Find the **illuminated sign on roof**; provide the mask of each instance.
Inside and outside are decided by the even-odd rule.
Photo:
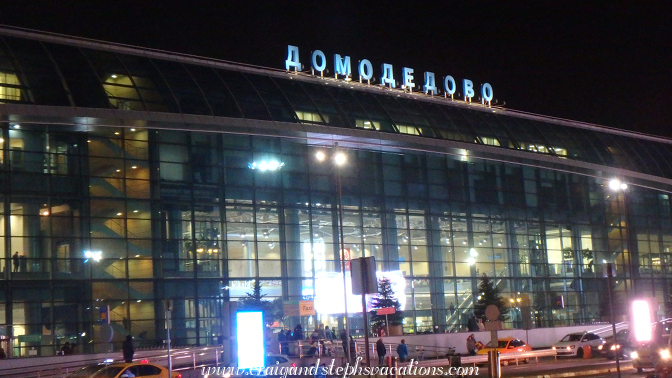
[[[393,65],[384,62],[381,67],[381,74],[379,81],[381,85],[391,88],[399,88],[406,91],[412,92],[416,85],[414,73],[414,68],[402,67],[400,81],[395,80]],[[351,59],[349,55],[343,57],[339,54],[334,54],[333,65],[334,78],[344,77],[346,81],[351,80],[352,72]],[[328,72],[326,55],[320,50],[314,50],[311,55],[311,71],[314,75],[316,70],[322,78]],[[302,71],[304,66],[300,63],[299,48],[288,44],[288,52],[284,67],[288,71]],[[360,83],[365,80],[369,85],[374,78],[373,64],[367,59],[361,59],[358,64],[357,69]],[[432,72],[424,72],[424,84],[421,88],[426,95],[437,95],[440,91],[436,84],[436,75]],[[452,76],[446,75],[442,81],[443,87],[442,91],[447,98],[448,94],[452,99],[457,90],[457,82]],[[465,101],[470,102],[475,95],[474,84],[470,79],[462,79],[462,94]],[[493,96],[492,86],[488,83],[482,83],[481,88],[481,102],[490,106]]]

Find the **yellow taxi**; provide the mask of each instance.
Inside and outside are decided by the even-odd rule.
[[[143,360],[137,363],[103,363],[87,366],[67,376],[67,378],[133,378],[137,377],[150,378],[182,378],[181,374],[173,371],[171,376],[169,376],[168,369],[164,367]]]
[[[482,355],[484,354],[487,355],[489,351],[496,349],[500,354],[504,354],[516,352],[521,352],[532,351],[532,347],[527,344],[521,340],[511,337],[498,339],[497,347],[495,348],[492,347],[491,342],[477,352],[477,354]],[[500,361],[503,366],[507,366],[512,359],[505,359],[504,357],[500,357]],[[529,357],[520,361],[527,363],[529,362]]]

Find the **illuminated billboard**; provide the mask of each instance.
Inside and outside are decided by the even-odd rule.
[[[315,277],[315,311],[320,314],[339,314],[344,313],[345,301],[343,300],[344,296],[344,287],[343,277],[340,272],[322,272]],[[397,271],[377,272],[378,281],[384,278],[390,279],[392,289],[397,300],[400,302],[402,312],[405,308],[406,300],[405,290],[406,284],[402,271],[396,270]],[[349,314],[362,313],[361,295],[352,295],[350,271],[346,271],[345,281],[347,293],[347,309]],[[378,295],[367,295],[367,311],[372,311],[371,301]]]
[[[238,358],[238,369],[260,368],[264,367],[264,328],[262,311],[254,312],[238,312],[236,315],[236,327]]]

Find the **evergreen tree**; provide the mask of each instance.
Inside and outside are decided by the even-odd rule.
[[[254,280],[253,291],[245,294],[248,296],[238,301],[238,311],[260,311],[263,313],[264,321],[267,325],[273,323],[273,322],[282,318],[282,302],[280,298],[279,306],[277,300],[273,301],[265,300],[266,294],[261,294],[262,285],[258,280]]]
[[[478,285],[477,301],[474,304],[474,315],[480,318],[484,316],[486,308],[490,305],[496,305],[500,311],[500,320],[505,320],[507,316],[508,310],[498,288],[494,282],[484,273]]]
[[[396,311],[394,314],[387,315],[387,320],[389,321],[389,325],[401,325],[403,321],[403,311],[401,311],[401,305],[392,289],[390,279],[384,278],[378,282],[378,295],[372,299],[372,307],[375,308],[371,312],[371,324],[374,329],[386,325],[386,315],[377,315],[375,309],[385,308],[390,307],[394,307]]]

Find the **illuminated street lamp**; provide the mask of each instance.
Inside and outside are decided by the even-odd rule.
[[[633,252],[631,245],[631,232],[632,226],[627,217],[628,213],[627,206],[627,194],[628,185],[617,178],[613,178],[608,182],[608,186],[614,193],[623,193],[623,212],[626,219],[627,228],[628,226],[626,244],[628,249],[628,269],[623,271],[631,271],[632,267],[632,263],[631,256]],[[612,277],[614,276],[615,264],[606,264],[606,275],[608,286],[608,292],[610,307],[610,312],[612,325],[612,329],[614,340],[616,340],[616,332],[615,321],[613,311],[613,301],[612,294],[613,288]],[[619,353],[615,353],[615,357],[618,376],[620,378],[621,376],[619,357]],[[624,278],[624,282],[627,294],[627,274]],[[635,279],[632,280],[633,290],[634,292]],[[632,274],[630,274],[630,278],[632,279]]]
[[[346,164],[347,160],[347,155],[338,148],[338,143],[335,143],[335,150],[331,156],[333,164],[336,168],[337,192],[337,200],[339,224],[339,242],[341,266],[341,272],[343,276],[344,313],[344,319],[346,335],[346,344],[344,347],[344,351],[347,359],[350,360],[350,330],[348,316],[348,312],[347,301],[348,303],[347,289],[345,253],[345,248],[343,224],[342,195],[342,184],[340,167]],[[318,151],[315,155],[316,160],[320,162],[326,161],[328,156],[324,151]]]

